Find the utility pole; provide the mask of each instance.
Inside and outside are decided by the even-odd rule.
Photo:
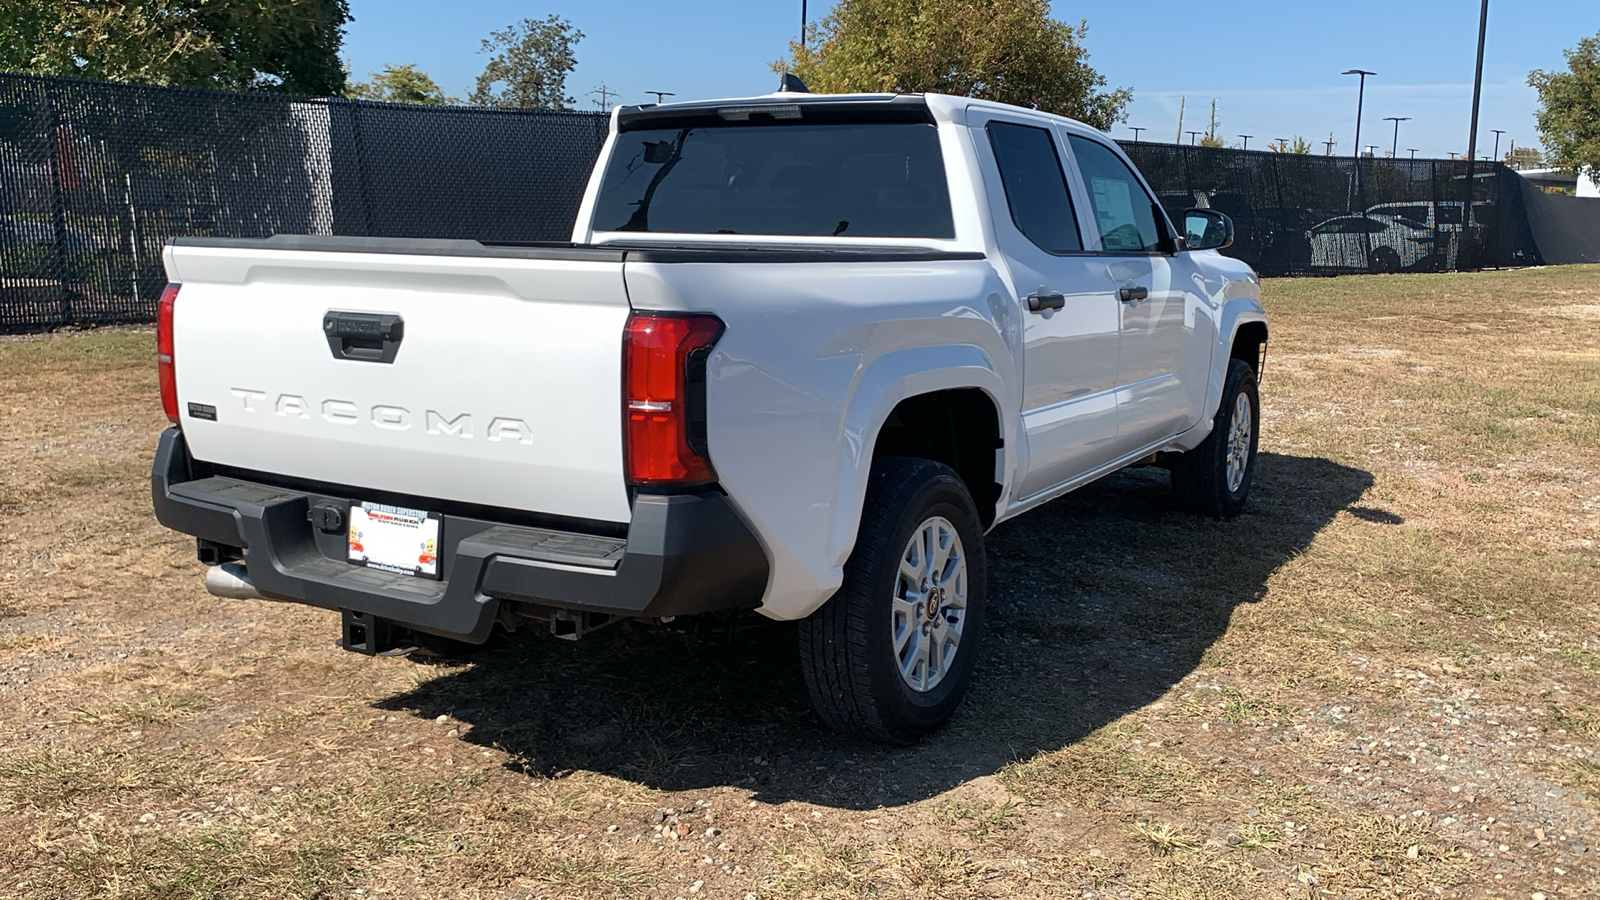
[[[664,103],[664,97],[669,96],[676,96],[674,92],[652,91],[644,91],[644,93],[653,94],[657,96],[657,105]]]
[[[1329,140],[1325,142],[1327,149],[1325,155],[1332,157],[1333,153],[1333,149],[1337,142],[1333,138],[1333,134],[1331,131]]]
[[[1411,117],[1385,117],[1385,121],[1394,121],[1394,140],[1391,155],[1392,158],[1397,158],[1398,144],[1398,132],[1401,121],[1409,121]]]
[[[1506,130],[1496,129],[1491,130],[1496,136],[1495,140],[1494,151],[1491,157],[1490,157],[1492,161],[1499,161],[1498,146],[1499,146],[1500,136],[1506,133]]]
[[[1467,157],[1468,163],[1464,190],[1464,204],[1463,226],[1461,235],[1464,240],[1472,231],[1472,201],[1475,193],[1476,157],[1476,142],[1479,123],[1481,92],[1489,0],[1482,0],[1481,5],[1471,120]],[[1460,263],[1464,247],[1457,250],[1456,259],[1456,270],[1460,271]]]
[[[599,104],[602,111],[606,112],[610,112],[609,98],[617,93],[610,90],[606,84],[602,83],[598,88],[590,92],[592,94],[600,94]]]
[[[1210,126],[1207,134],[1209,139],[1216,140],[1216,134],[1217,125],[1216,114],[1216,99],[1211,100],[1211,109]]]
[[[1243,145],[1242,149],[1248,152],[1248,142],[1250,138],[1255,137],[1252,135],[1248,135],[1242,134],[1238,135],[1243,139]]]
[[[1194,131],[1190,131],[1186,133],[1191,136],[1191,146],[1195,145],[1197,136],[1204,132]]]
[[[1183,126],[1186,103],[1186,95],[1182,95],[1180,101],[1180,111],[1178,121],[1178,128],[1174,143],[1181,143],[1181,138],[1183,134]]]
[[[1137,145],[1140,141],[1140,133],[1144,130],[1148,130],[1147,128],[1134,126],[1130,126],[1130,130],[1134,131],[1134,143]]]

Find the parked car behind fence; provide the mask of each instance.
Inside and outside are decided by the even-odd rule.
[[[1387,273],[1444,269],[1453,255],[1454,233],[1434,230],[1419,222],[1397,217],[1369,216],[1338,216],[1316,225],[1308,232],[1312,270],[1331,274],[1355,272]]]

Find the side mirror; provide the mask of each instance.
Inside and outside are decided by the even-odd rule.
[[[1232,221],[1228,216],[1213,209],[1192,208],[1185,211],[1184,222],[1185,248],[1191,250],[1206,250],[1227,248],[1234,243],[1235,231]]]

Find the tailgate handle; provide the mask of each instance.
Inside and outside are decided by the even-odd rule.
[[[389,363],[394,361],[404,334],[404,322],[400,315],[343,311],[330,311],[324,316],[323,331],[335,359]]]

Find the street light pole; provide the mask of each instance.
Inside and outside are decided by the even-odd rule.
[[[1463,240],[1470,234],[1472,225],[1472,201],[1475,193],[1476,145],[1478,129],[1489,0],[1482,0],[1481,5],[1469,142],[1467,154],[1467,176],[1464,189],[1464,207],[1462,236]],[[1459,271],[1463,248],[1458,248],[1455,268]]]
[[[1358,93],[1358,113],[1356,125],[1354,145],[1359,153],[1362,118],[1364,103],[1364,89],[1365,77],[1377,74],[1368,70],[1352,69],[1341,74],[1346,75],[1357,75],[1361,78]]]
[[[1191,146],[1195,145],[1197,136],[1205,132],[1195,131],[1190,131],[1186,132],[1191,136]]]
[[[1361,78],[1358,93],[1358,112],[1356,124],[1354,150],[1354,159],[1351,172],[1352,178],[1349,202],[1352,208],[1354,203],[1363,197],[1361,174],[1361,146],[1360,141],[1364,102],[1364,91],[1365,77],[1377,74],[1366,70],[1352,69],[1341,74],[1348,75],[1357,75]]]
[[[1415,160],[1418,150],[1415,148],[1408,148],[1408,151],[1411,155],[1411,160]]]
[[[1409,121],[1411,117],[1385,117],[1385,121],[1394,121],[1394,140],[1391,153],[1391,158],[1397,158],[1398,146],[1398,132],[1400,123],[1404,121]]]
[[[807,10],[807,0],[801,0],[801,9],[802,13],[801,22],[800,41],[804,51],[807,42],[806,27],[808,21]]]
[[[1498,152],[1498,148],[1501,135],[1505,134],[1506,130],[1494,129],[1491,131],[1496,135],[1493,155],[1491,157],[1491,161],[1498,161],[1500,158]]]
[[[1243,140],[1243,145],[1242,150],[1247,151],[1248,149],[1248,142],[1251,137],[1255,137],[1252,135],[1245,135],[1241,134],[1240,136]]]
[[[1130,130],[1134,131],[1134,143],[1137,145],[1140,141],[1140,133],[1144,130],[1149,130],[1144,127],[1130,126]]]

